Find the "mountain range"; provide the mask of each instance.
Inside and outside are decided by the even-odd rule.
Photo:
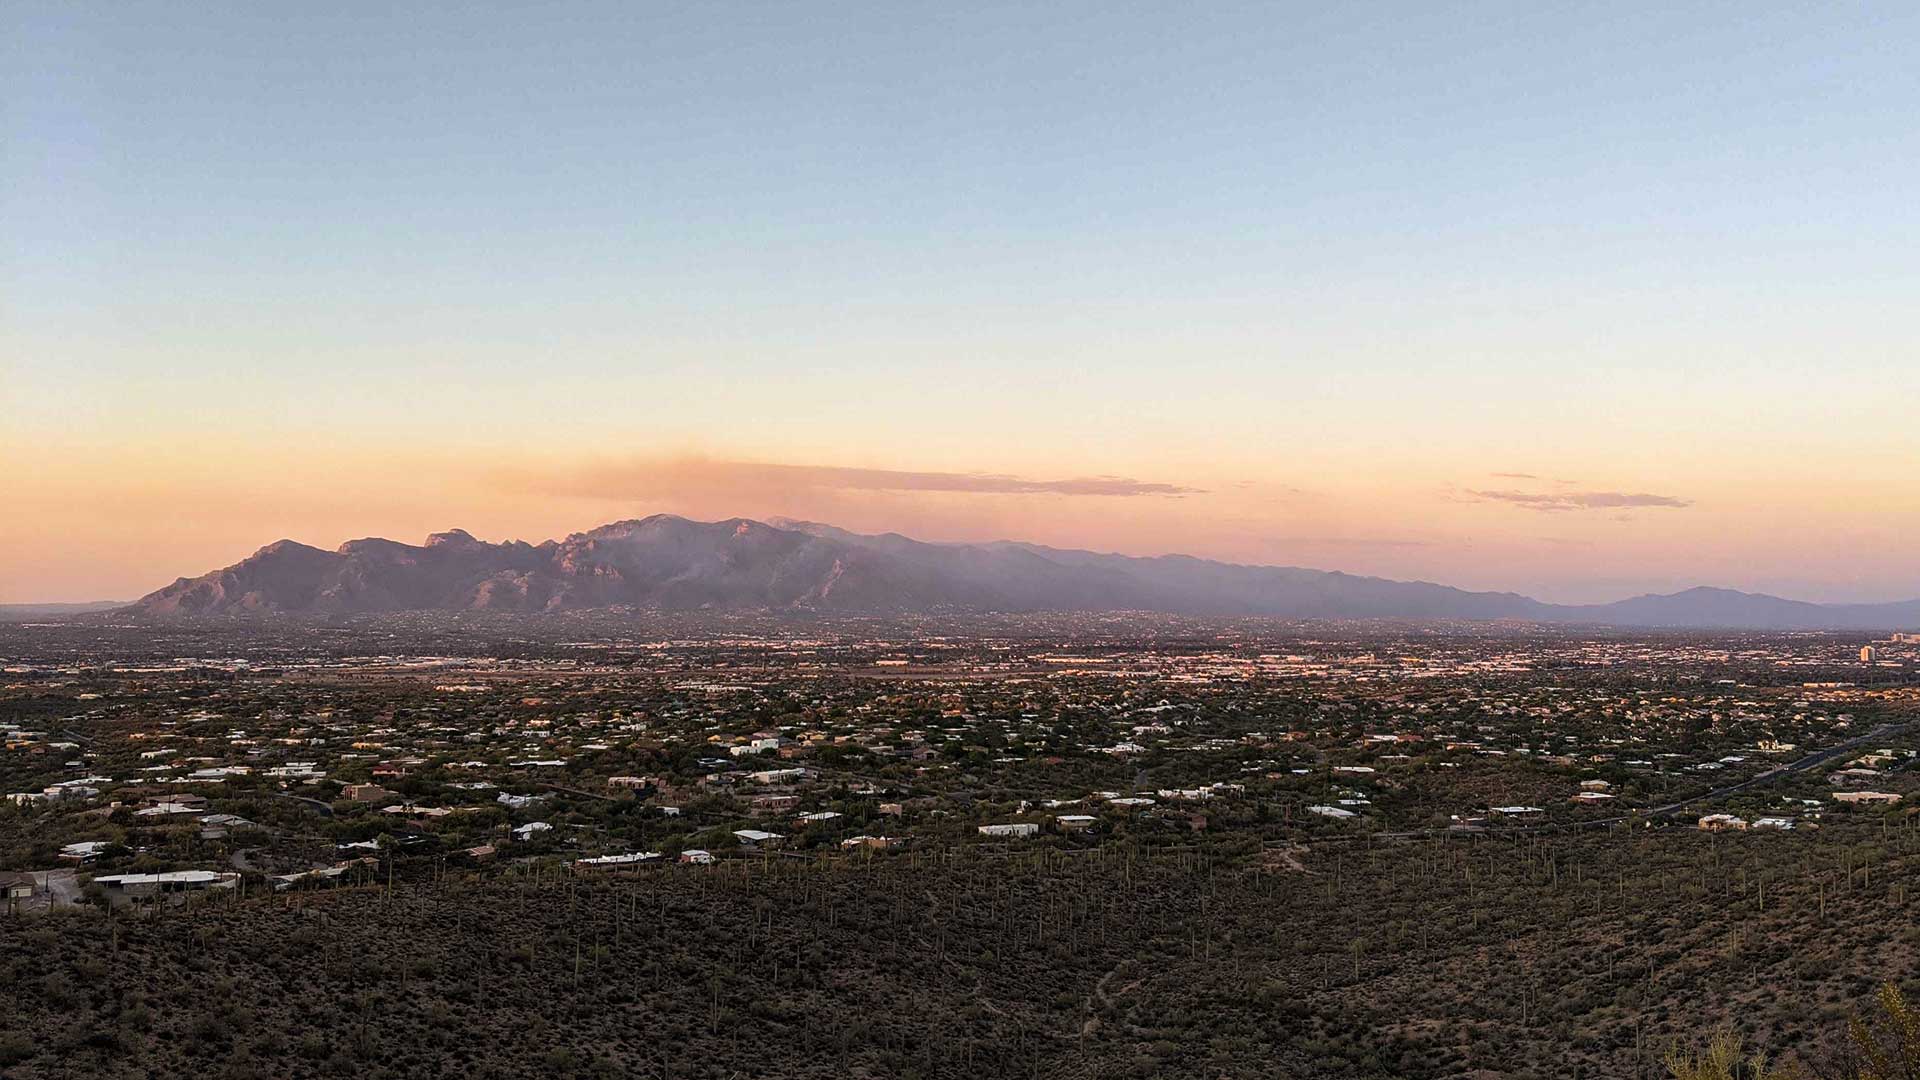
[[[484,542],[461,530],[436,533],[421,547],[377,538],[350,541],[332,552],[283,539],[230,567],[177,581],[137,601],[127,612],[158,617],[251,613],[340,614],[417,610],[535,612],[627,607],[658,610],[753,610],[863,613],[1089,611],[1145,611],[1197,615],[1299,618],[1501,619],[1649,627],[1881,630],[1920,626],[1920,600],[1883,604],[1824,605],[1709,587],[1600,605],[1552,605],[1514,593],[1468,591],[1426,582],[1407,582],[1303,568],[1241,565],[1177,555],[1133,557],[1012,542],[931,544],[895,534],[863,535],[816,523],[782,519],[697,522],[669,514],[611,524],[540,544]]]

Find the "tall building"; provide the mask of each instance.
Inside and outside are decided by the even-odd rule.
[[[1875,662],[1877,654],[1873,645],[1863,646],[1860,650],[1860,660],[1865,663],[1870,663]]]

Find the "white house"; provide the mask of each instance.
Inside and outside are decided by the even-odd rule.
[[[982,835],[993,837],[1026,837],[1036,835],[1039,830],[1039,825],[1035,823],[1010,823],[983,825],[978,827],[978,831]]]
[[[574,866],[586,869],[605,868],[615,868],[635,865],[660,859],[663,853],[643,851],[639,852],[575,859]]]

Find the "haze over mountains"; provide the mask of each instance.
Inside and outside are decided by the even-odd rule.
[[[165,586],[126,610],[156,617],[255,613],[344,614],[415,610],[537,612],[622,607],[664,610],[747,610],[898,613],[920,612],[1143,611],[1198,615],[1306,618],[1506,619],[1653,627],[1886,630],[1920,626],[1920,600],[1886,604],[1823,605],[1704,587],[1601,605],[1550,605],[1515,593],[1485,592],[1294,567],[1244,566],[1178,555],[1142,558],[1004,542],[973,544],[924,543],[895,534],[863,535],[808,521],[732,519],[709,523],[656,514],[537,544],[483,542],[458,529],[433,535],[422,547],[375,538],[350,541],[333,552],[282,539],[237,564]]]

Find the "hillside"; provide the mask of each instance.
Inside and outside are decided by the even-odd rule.
[[[133,604],[132,613],[163,617],[263,613],[332,615],[414,610],[540,612],[605,608],[902,613],[1074,611],[1136,611],[1232,617],[1530,620],[1634,627],[1887,630],[1920,625],[1920,601],[1871,605],[1823,605],[1709,587],[1586,606],[1550,605],[1515,593],[1468,591],[1428,582],[1405,582],[1316,569],[1233,564],[1181,555],[1131,557],[1005,541],[976,544],[927,543],[896,534],[862,535],[819,523],[736,518],[710,523],[659,515],[610,524],[557,541],[488,543],[458,529],[436,534],[420,547],[378,538],[350,541],[332,552],[283,539],[232,566],[170,584]]]

